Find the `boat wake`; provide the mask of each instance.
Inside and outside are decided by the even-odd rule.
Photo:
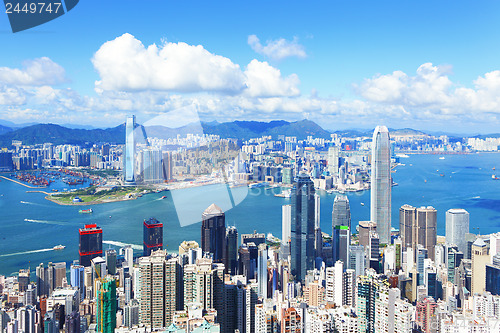
[[[49,248],[45,249],[35,250],[20,252],[8,254],[4,254],[0,255],[0,257],[4,257],[20,255],[30,254],[34,253],[38,253],[51,251],[55,250],[52,248]]]
[[[24,221],[26,222],[35,223],[46,224],[59,225],[63,225],[63,223],[55,221],[40,220],[30,219],[25,218]]]
[[[142,250],[143,248],[142,246],[134,244],[130,244],[117,241],[104,240],[103,243],[106,244],[115,246],[120,247],[124,247],[129,245],[135,250]]]
[[[25,204],[31,205],[44,206],[41,204],[35,203],[23,201],[20,201],[20,203]]]

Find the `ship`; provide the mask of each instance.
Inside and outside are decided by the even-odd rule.
[[[56,245],[58,246],[54,246],[53,249],[54,250],[61,250],[65,248],[65,246],[63,245]]]
[[[79,210],[79,213],[87,213],[85,214],[93,213],[93,211],[90,207],[90,209],[83,209]]]
[[[500,180],[500,178],[493,174],[492,177],[493,180]]]
[[[442,156],[443,157],[439,157],[440,160],[444,160],[446,158]]]
[[[163,196],[159,199],[166,199],[168,197],[165,196]]]

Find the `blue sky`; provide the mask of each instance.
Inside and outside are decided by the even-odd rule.
[[[5,14],[0,14],[0,119],[16,122],[42,122],[92,124],[96,126],[115,126],[128,114],[136,113],[140,122],[180,107],[196,105],[202,120],[297,120],[308,118],[329,129],[354,128],[370,128],[382,123],[391,127],[411,127],[427,130],[470,133],[499,132],[500,116],[500,3],[496,1],[304,1],[194,1],[82,0],[72,11],[53,21],[30,30],[12,34]]]

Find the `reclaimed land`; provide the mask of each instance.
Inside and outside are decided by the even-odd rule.
[[[95,186],[91,186],[91,187],[67,193],[61,193],[48,195],[44,198],[60,205],[83,205],[81,206],[131,200],[136,199],[146,193],[150,193],[152,190],[138,187],[120,187],[118,186],[111,189],[106,189],[98,188]],[[81,202],[72,202],[75,197],[80,198]]]

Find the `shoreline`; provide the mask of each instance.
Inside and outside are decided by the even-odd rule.
[[[28,188],[34,189],[38,189],[47,188],[46,186],[31,186],[18,181],[4,176],[0,176],[0,178],[11,181],[17,184],[24,186]]]
[[[109,203],[127,201],[131,200],[135,200],[144,195],[155,193],[160,193],[154,191],[147,193],[142,193],[138,196],[136,196],[129,198],[118,198],[109,200],[109,199],[101,201],[99,200],[95,200],[87,202],[61,202],[52,198],[53,195],[54,194],[40,191],[36,191],[43,193],[48,194],[45,199],[59,205],[68,206],[87,206],[92,205]],[[221,184],[221,181],[215,181],[213,182],[191,183],[177,183],[178,186],[169,186],[162,188],[160,192],[165,191],[172,191],[185,189],[205,186]]]
[[[70,202],[66,203],[62,202],[52,199],[50,194],[46,196],[45,195],[45,199],[56,204],[64,206],[84,206],[102,204],[116,202],[127,201],[131,200],[135,200],[139,197],[127,198],[122,198],[114,200],[100,201],[80,202]]]

